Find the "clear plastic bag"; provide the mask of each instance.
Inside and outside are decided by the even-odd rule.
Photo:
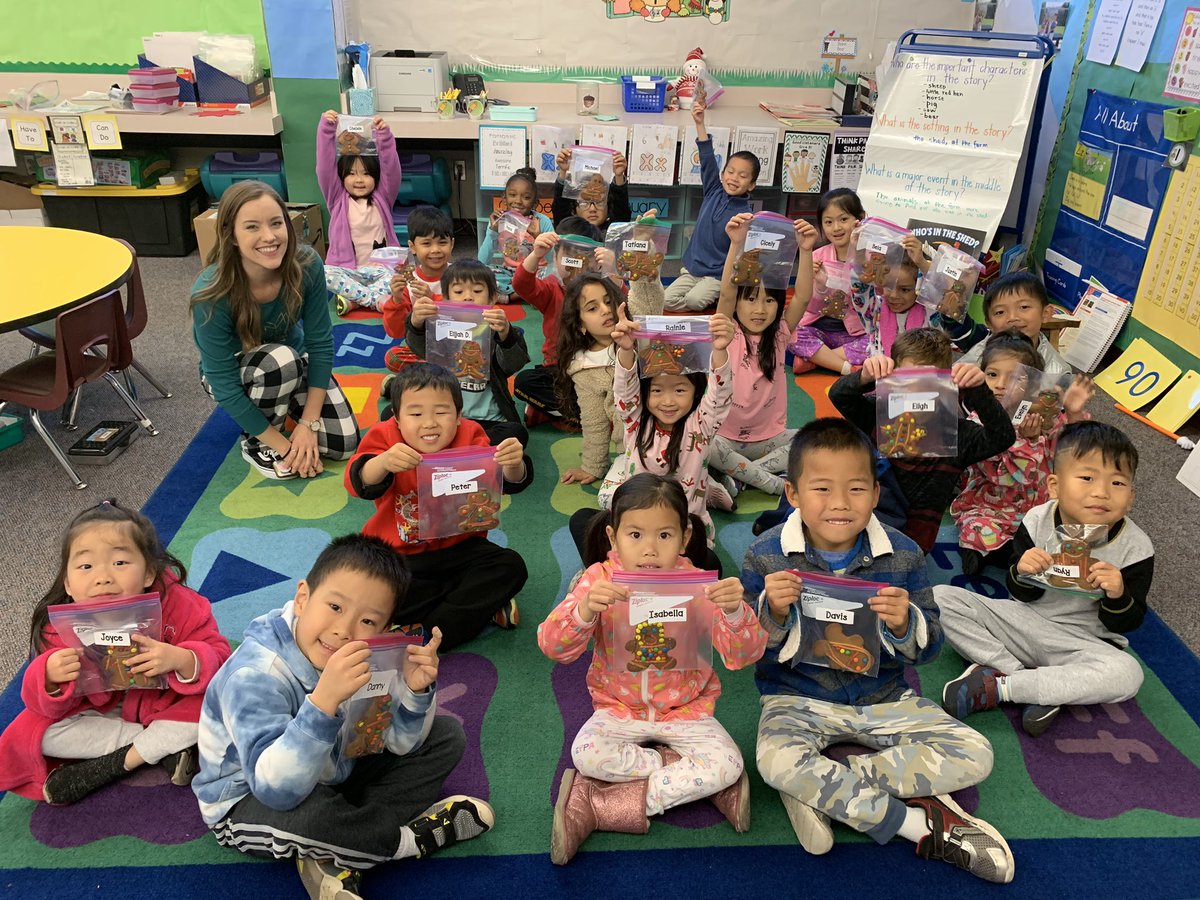
[[[418,512],[418,538],[423,541],[463,534],[484,533],[499,526],[499,514],[502,497],[502,474],[494,459],[495,449],[491,447],[465,447],[425,454],[417,468]]]
[[[489,380],[493,333],[482,315],[486,308],[475,304],[443,301],[437,304],[437,316],[427,324],[426,362],[442,366],[455,375],[463,389],[476,392],[486,389]]]
[[[596,250],[605,248],[603,244],[578,235],[568,235],[561,238],[556,248],[555,262],[557,274],[565,287],[569,286],[573,280],[581,274],[588,272],[600,274],[608,274],[604,265],[597,259]]]
[[[637,342],[639,378],[651,378],[657,375],[682,375],[707,372],[711,369],[711,358],[713,349],[711,333],[698,331],[688,332],[639,330],[631,333]]]
[[[613,254],[618,276],[631,282],[646,279],[652,280],[658,277],[660,267],[668,251],[671,225],[660,223],[655,219],[648,218],[637,222],[609,224],[606,235],[605,246]]]
[[[710,334],[710,316],[683,316],[647,315],[645,316],[634,316],[633,320],[641,331],[657,331],[681,334]]]
[[[336,128],[336,147],[338,156],[378,156],[378,150],[375,142],[371,116],[359,116],[339,115]]]
[[[132,673],[125,662],[144,651],[131,639],[134,634],[141,634],[154,640],[161,640],[162,618],[160,595],[153,593],[93,603],[69,603],[51,606],[47,610],[50,624],[67,646],[83,650],[76,690],[84,694],[90,694],[133,689],[162,689],[167,687],[167,676],[150,676]]]
[[[902,239],[911,232],[883,218],[869,217],[862,222],[850,261],[855,275],[862,281],[873,286],[877,290],[886,292],[893,289],[900,266],[907,252],[901,243]]]
[[[923,367],[896,370],[877,382],[875,393],[878,450],[885,457],[954,457],[958,451],[959,389],[953,382],[950,370]]]
[[[771,212],[761,212],[754,215],[750,224],[743,252],[734,265],[732,283],[739,286],[751,286],[761,284],[768,289],[787,290],[798,252],[793,222],[782,215]]]
[[[589,200],[601,203],[606,203],[609,187],[614,178],[614,151],[610,148],[594,146],[578,146],[572,148],[570,163],[564,176],[563,191],[564,198]]]
[[[683,570],[654,573],[615,571],[612,577],[613,583],[627,586],[630,592],[629,603],[615,603],[608,618],[611,655],[607,661],[610,672],[617,673],[637,673],[653,669],[660,671],[712,669],[712,632],[715,608],[705,595],[704,586],[718,581],[717,572],[704,570]]]
[[[1018,581],[1034,586],[1099,598],[1104,594],[1088,582],[1093,547],[1106,541],[1108,536],[1108,527],[1103,524],[1064,524],[1056,525],[1054,536],[1045,549],[1053,557],[1051,567],[1044,572],[1036,575],[1018,574]]]
[[[532,219],[510,210],[504,212],[496,221],[497,240],[496,244],[497,250],[506,264],[514,267],[523,260],[531,248],[528,230]]]
[[[936,249],[929,269],[922,278],[918,294],[919,303],[956,321],[962,321],[984,265],[964,251],[942,244]]]
[[[814,287],[817,294],[821,299],[821,315],[839,319],[844,318],[852,307],[852,275],[850,263],[833,260],[823,262],[814,276]]]
[[[409,263],[409,250],[404,247],[381,247],[373,250],[368,260],[368,264],[383,266],[398,274],[411,274],[413,268]],[[404,271],[407,266],[407,272]]]
[[[1059,415],[1063,409],[1063,397],[1073,377],[1070,373],[1062,374],[1047,373],[1028,366],[1018,365],[1011,375],[1000,405],[1011,415],[1014,426],[1021,426],[1029,415],[1038,414],[1042,417],[1041,434],[1045,435],[1053,432]]]
[[[808,572],[796,572],[802,580],[800,607],[801,626],[799,650],[793,658],[798,662],[869,676],[878,675],[881,643],[880,624],[877,614],[868,606],[867,600],[889,585],[879,582],[872,582]]]
[[[699,78],[702,88],[706,107],[710,107],[724,94],[725,90],[720,81],[706,68],[700,73]]]
[[[342,758],[356,758],[384,753],[386,732],[391,725],[395,708],[399,705],[408,648],[422,643],[421,637],[400,632],[393,632],[364,639],[371,652],[368,662],[371,672],[370,681],[339,708],[346,721],[338,735]]]

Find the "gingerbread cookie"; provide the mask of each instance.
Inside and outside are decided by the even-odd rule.
[[[918,426],[916,416],[910,412],[903,412],[889,424],[881,426],[878,447],[881,454],[886,457],[921,457],[920,440],[926,436],[926,430]]]
[[[354,724],[354,736],[345,751],[345,757],[354,758],[382,753],[385,748],[385,734],[392,721],[392,701],[390,696],[381,696],[373,699]]]
[[[632,672],[640,672],[650,668],[666,671],[673,669],[677,664],[677,660],[669,655],[669,651],[674,649],[677,643],[675,639],[666,637],[665,623],[642,622],[635,626],[635,638],[626,643],[625,649],[634,655],[627,664],[627,669]]]
[[[760,252],[757,248],[744,252],[740,258],[735,262],[731,280],[734,285],[743,286],[754,286],[760,284],[764,266],[760,259]]]
[[[456,353],[454,357],[456,366],[455,375],[460,381],[487,382],[488,378],[487,366],[483,354],[481,345],[472,341],[467,341]]]
[[[679,361],[685,352],[685,348],[680,345],[658,340],[651,340],[639,355],[641,374],[641,378],[650,378],[659,374],[676,375],[682,374],[683,368]]]
[[[365,148],[366,139],[363,135],[355,132],[347,131],[342,131],[337,136],[337,151],[339,156],[353,156],[362,155]]]
[[[841,290],[835,290],[824,298],[821,309],[821,315],[840,319],[846,316],[848,309],[848,299],[846,293]]]
[[[655,251],[646,252],[634,251],[623,251],[617,258],[618,273],[621,277],[631,281],[656,278],[665,254]]]
[[[586,201],[602,204],[606,203],[608,192],[608,186],[601,175],[595,173],[583,183],[577,200]]]
[[[519,258],[521,254],[521,239],[519,234],[509,231],[504,231],[499,235],[498,242],[498,247],[502,256],[507,260],[515,260]]]
[[[1041,434],[1048,435],[1054,431],[1058,415],[1061,409],[1060,402],[1060,395],[1055,388],[1041,390],[1026,414],[1026,418],[1033,413],[1041,416]]]
[[[457,508],[460,518],[459,533],[466,533],[486,531],[499,526],[498,514],[501,502],[486,491],[477,491],[469,495],[466,503]]]
[[[863,636],[853,634],[847,635],[840,624],[832,623],[825,627],[824,637],[813,644],[814,651],[828,660],[831,667],[859,674],[869,671],[874,666],[874,656],[865,649]]]
[[[965,306],[965,285],[962,281],[956,280],[946,289],[938,306],[938,312],[947,317],[956,321],[961,320]]]
[[[1047,582],[1053,586],[1089,590],[1091,586],[1087,579],[1090,568],[1090,542],[1081,538],[1064,538],[1061,542],[1060,549],[1052,555],[1052,566],[1046,576]]]
[[[161,686],[158,678],[141,673],[133,673],[125,662],[143,651],[137,646],[109,646],[92,648],[99,659],[94,656],[103,674],[106,690],[125,690],[133,688],[148,688]]]

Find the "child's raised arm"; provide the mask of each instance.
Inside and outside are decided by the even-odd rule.
[[[318,124],[316,139],[316,173],[319,187],[328,208],[338,195],[338,191],[345,191],[337,174],[337,157],[335,141],[338,113],[331,109],[322,114]]]
[[[632,369],[636,363],[636,343],[631,333],[637,329],[637,324],[628,318],[627,303],[621,303],[618,309],[618,322],[611,336],[617,349],[617,363],[624,369]]]
[[[697,134],[697,141],[707,141],[709,137],[706,127],[705,121],[706,103],[706,97],[702,89],[696,93],[691,111]]]
[[[386,122],[377,114],[372,121],[373,134],[380,162],[380,176],[376,191],[390,208],[395,203],[401,186],[402,172],[394,136]]]
[[[814,275],[813,252],[818,236],[817,230],[803,218],[795,220],[794,225],[799,253],[795,288],[792,300],[784,310],[783,319],[789,334],[794,332],[808,306],[809,300],[812,296]]]
[[[748,212],[735,215],[727,222],[725,230],[730,239],[730,243],[721,278],[720,292],[716,312],[734,319],[736,309],[737,288],[732,281],[735,263],[742,253],[753,214]]]

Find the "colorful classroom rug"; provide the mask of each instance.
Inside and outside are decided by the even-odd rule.
[[[580,564],[566,528],[569,513],[596,500],[593,488],[558,484],[558,473],[578,463],[579,436],[539,427],[530,443],[539,468],[532,488],[507,500],[494,541],[521,549],[532,574],[520,600],[523,624],[514,632],[489,631],[443,661],[439,689],[440,710],[462,720],[471,743],[446,788],[488,798],[498,811],[494,832],[427,861],[389,865],[368,874],[363,888],[369,896],[542,896],[682,898],[776,896],[797,894],[992,897],[1003,891],[1023,897],[1200,897],[1200,663],[1154,614],[1132,639],[1147,678],[1137,699],[1120,705],[1068,710],[1039,741],[1026,738],[1013,715],[996,710],[970,720],[991,740],[997,760],[991,778],[958,798],[1005,833],[1017,858],[1016,881],[1007,889],[986,884],[944,864],[921,862],[905,840],[880,848],[840,825],[832,853],[812,858],[799,848],[777,797],[752,771],[759,701],[750,670],[720,674],[725,688],[716,713],[741,746],[752,773],[753,828],[740,836],[704,801],[655,819],[647,836],[596,834],[568,867],[553,867],[547,858],[552,801],[573,735],[592,710],[584,684],[586,660],[557,668],[536,649],[535,630]],[[157,771],[139,774],[70,808],[51,808],[10,794],[0,799],[0,894],[23,897],[248,898],[303,896],[290,864],[254,861],[218,846],[203,827],[190,792],[170,786]],[[285,602],[329,537],[360,529],[371,507],[343,491],[341,463],[313,481],[271,482],[249,472],[236,447],[237,429],[223,413],[215,412],[145,508],[189,571],[190,583],[211,599],[223,632],[236,639],[250,619]],[[373,321],[358,320],[335,327],[338,376],[366,428],[376,420],[383,355],[391,343]],[[776,501],[752,491],[741,496],[736,514],[716,514],[720,554],[728,572],[737,572],[756,514]],[[790,390],[790,420],[796,424],[831,410],[825,393],[832,377],[809,374]],[[935,663],[910,671],[909,682],[934,696],[962,664],[948,649]],[[934,581],[963,583],[951,533],[945,532],[929,563]],[[540,318],[526,306],[511,311],[535,353],[540,345]],[[18,680],[0,698],[0,726],[19,709]],[[1002,583],[986,577],[978,588],[996,596]]]

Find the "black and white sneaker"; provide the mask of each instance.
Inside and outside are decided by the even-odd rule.
[[[330,861],[320,861],[302,857],[296,859],[299,875],[308,893],[310,900],[361,900],[361,874],[356,870],[341,867]]]
[[[454,795],[440,801],[429,808],[421,816],[408,824],[414,833],[419,857],[424,857],[462,841],[484,834],[493,827],[495,821],[493,808],[484,801],[463,795]]]
[[[994,826],[981,819],[970,816],[947,795],[907,799],[905,804],[923,810],[930,833],[917,842],[916,854],[922,858],[942,860],[989,882],[1005,884],[1012,881],[1015,870],[1013,855],[1007,843]]]
[[[297,477],[297,474],[283,464],[282,457],[270,448],[260,444],[253,444],[249,442],[242,442],[242,458],[264,477],[277,480],[285,480]]]
[[[161,760],[159,765],[167,772],[172,784],[179,786],[186,786],[191,784],[194,776],[199,770],[198,749],[196,745],[171,754]]]

